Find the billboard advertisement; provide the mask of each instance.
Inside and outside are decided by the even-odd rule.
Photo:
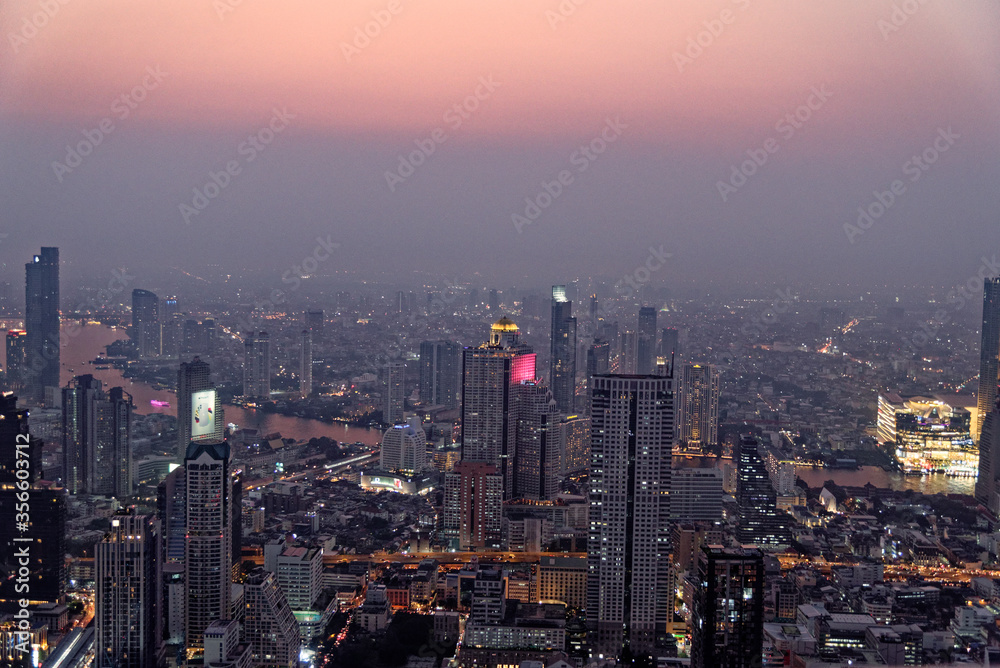
[[[191,439],[195,440],[214,437],[216,432],[216,389],[208,389],[192,393],[191,402]]]

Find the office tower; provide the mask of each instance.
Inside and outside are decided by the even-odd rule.
[[[299,375],[300,383],[300,397],[307,398],[312,394],[312,368],[313,364],[312,347],[312,332],[307,329],[302,331],[300,343],[300,371]]]
[[[26,399],[35,403],[45,402],[45,387],[56,389],[60,387],[60,348],[59,333],[60,323],[59,302],[60,298],[59,273],[59,249],[54,247],[42,247],[40,253],[33,256],[32,261],[26,264],[26,292],[25,325],[26,334],[24,378]]]
[[[422,471],[427,467],[427,451],[426,434],[417,417],[411,417],[408,423],[398,424],[391,427],[386,431],[381,442],[380,457],[380,469],[406,475],[412,475]]]
[[[1000,406],[994,406],[993,410],[986,415],[981,428],[979,447],[980,453],[978,476],[975,490],[977,499],[995,514],[1000,513],[1000,484],[997,479],[1000,475]]]
[[[670,519],[684,522],[703,521],[721,521],[723,514],[723,478],[721,470],[706,468],[684,468],[671,471],[670,488]]]
[[[718,420],[720,381],[719,370],[713,365],[686,364],[683,368],[683,374],[680,390],[681,401],[680,440],[687,442],[709,444],[715,444],[718,440]]]
[[[1000,382],[1000,277],[984,278],[983,314],[981,336],[979,385],[977,398],[978,410],[976,432],[980,440],[980,462],[986,461],[989,466],[992,461],[1000,461],[1000,452],[991,452],[983,447],[982,430],[984,421],[987,415],[996,408],[998,396],[998,382]],[[981,476],[977,479],[976,496],[979,501],[987,505],[993,492],[993,477],[989,476],[985,479]]]
[[[513,490],[517,419],[517,387],[524,381],[535,379],[536,357],[531,348],[519,342],[519,330],[515,323],[504,317],[492,325],[489,342],[478,347],[465,349],[463,359],[462,426],[462,460],[485,462],[496,466],[504,481],[504,500],[512,498]]]
[[[158,356],[161,352],[161,332],[159,312],[160,301],[157,295],[147,290],[135,289],[132,292],[132,320],[131,337],[141,358]]]
[[[229,445],[223,441],[195,441],[190,443],[185,461],[186,496],[185,582],[187,587],[185,644],[189,650],[203,650],[203,633],[212,621],[229,618],[230,608],[232,561],[232,483]]]
[[[559,409],[565,413],[572,413],[575,409],[576,346],[576,318],[572,317],[572,302],[567,299],[565,285],[552,286],[550,349],[550,366],[549,379],[554,399]]]
[[[395,425],[404,421],[405,396],[405,372],[406,368],[404,360],[390,360],[383,369],[383,422],[389,425]]]
[[[592,376],[601,374],[605,374],[609,373],[610,346],[609,342],[596,338],[587,350],[586,371],[588,379]]]
[[[459,404],[461,373],[461,348],[455,341],[423,341],[420,346],[420,402],[426,406],[443,406],[449,409],[457,408]]]
[[[596,294],[591,294],[590,298],[589,307],[589,316],[591,321],[594,322],[598,319],[600,311],[599,301]]]
[[[672,377],[599,375],[593,377],[590,483],[590,525],[588,545],[588,619],[596,628],[597,652],[606,656],[618,655],[626,644],[634,654],[650,654],[658,629],[664,629],[668,620],[669,580],[669,494],[674,418],[674,381]]]
[[[324,311],[319,309],[312,309],[304,312],[304,321],[305,327],[313,333],[314,337],[314,341],[320,340],[324,333]]]
[[[698,559],[698,573],[692,613],[692,668],[758,668],[762,665],[764,582],[763,554],[757,549],[737,548],[728,549],[717,545],[704,545]]]
[[[243,635],[250,645],[254,665],[272,668],[297,668],[301,643],[298,626],[285,594],[278,586],[274,574],[259,568],[247,576],[244,586],[245,612]]]
[[[673,328],[663,328],[661,332],[661,338],[658,352],[658,356],[670,359],[675,356],[679,356],[679,333],[677,329]]]
[[[95,547],[94,556],[95,586],[95,663],[97,668],[156,668],[159,664],[162,641],[162,626],[161,537],[159,520],[152,516],[121,513],[112,517],[110,531]]]
[[[258,333],[251,332],[247,337],[244,344],[245,354],[243,381],[243,396],[269,400],[271,392],[270,342],[268,333],[262,331]]]
[[[18,392],[23,389],[26,347],[26,330],[7,330],[5,349],[6,353],[6,387],[8,391]]]
[[[737,486],[736,495],[739,511],[739,521],[737,531],[737,539],[741,544],[752,545],[785,544],[789,541],[788,530],[782,517],[776,509],[776,494],[770,480],[763,456],[759,439],[751,435],[743,435],[740,440],[736,456],[737,464]]]
[[[637,334],[634,329],[628,328],[621,332],[620,337],[620,345],[617,366],[619,374],[635,374],[637,362]]]
[[[109,392],[104,392],[100,381],[89,374],[75,377],[62,391],[63,417],[63,443],[64,481],[70,494],[87,494],[126,497],[132,494],[132,463],[131,430],[133,405],[131,396],[120,388],[114,388]]]
[[[445,473],[443,532],[451,548],[461,551],[491,549],[499,549],[501,540],[503,478],[499,473],[496,466],[483,462],[475,462],[462,460],[455,464],[453,471]]]
[[[63,418],[63,480],[69,494],[87,494],[93,477],[92,467],[94,460],[93,452],[96,446],[98,425],[97,410],[98,401],[102,394],[102,383],[91,375],[83,375],[75,377],[62,392]]]
[[[179,461],[184,461],[190,441],[221,441],[224,436],[224,413],[214,384],[211,380],[211,370],[208,364],[195,357],[191,363],[181,363],[178,371],[177,394],[177,411],[178,453]]]
[[[206,319],[202,321],[187,319],[183,322],[182,331],[181,353],[211,356],[215,352],[216,331],[214,319]]]
[[[295,611],[302,611],[310,609],[320,596],[323,590],[323,549],[318,547],[286,546],[276,558],[273,571],[278,585],[287,598],[289,606]]]
[[[92,494],[122,498],[130,496],[133,490],[132,467],[132,448],[131,433],[134,403],[131,395],[119,387],[111,389],[98,403],[97,410],[98,425],[97,444],[94,453],[93,478],[90,488]]]
[[[585,416],[570,415],[562,419],[559,425],[559,444],[562,475],[582,472],[588,470],[590,463],[591,419]]]
[[[558,494],[561,477],[561,467],[559,445],[559,435],[560,415],[552,392],[544,386],[533,381],[526,381],[518,387],[516,455],[515,462],[515,497],[539,501],[552,499]]]
[[[184,333],[183,329],[184,325],[184,321],[179,315],[173,314],[170,315],[164,314],[161,320],[161,352],[163,356],[170,357],[178,357],[181,353],[183,347]]]
[[[656,351],[656,336],[657,310],[652,307],[641,307],[639,311],[636,334],[637,341],[636,346],[636,374],[651,374],[655,365]]]

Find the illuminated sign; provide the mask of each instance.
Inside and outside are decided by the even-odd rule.
[[[215,435],[216,418],[215,414],[216,400],[216,389],[211,389],[194,392],[191,398],[191,436],[192,440],[207,438]]]

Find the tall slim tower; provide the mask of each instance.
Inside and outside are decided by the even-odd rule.
[[[178,461],[184,461],[190,441],[222,441],[224,434],[224,413],[214,384],[211,380],[211,370],[208,364],[195,357],[191,363],[181,363],[178,371],[177,396]]]
[[[758,549],[735,548],[729,549],[715,545],[704,545],[698,557],[697,583],[692,614],[692,668],[759,668],[762,663],[764,608],[764,570],[762,553]]]
[[[312,368],[313,364],[312,343],[312,332],[308,329],[302,331],[300,345],[300,397],[305,398],[310,396],[312,392]]]
[[[776,493],[771,483],[761,451],[761,445],[757,436],[745,435],[741,437],[736,457],[737,461],[737,490],[736,494],[739,512],[739,522],[737,530],[737,538],[742,545],[764,545],[783,544],[789,541],[788,530],[776,506]]]
[[[460,551],[490,549],[499,549],[501,542],[503,479],[496,466],[483,462],[474,462],[462,460],[455,464],[453,471],[445,473],[444,493],[443,532],[451,547]]]
[[[190,444],[185,462],[186,482],[186,502],[185,581],[187,590],[186,603],[186,644],[189,650],[203,650],[203,633],[213,621],[229,618],[230,610],[232,563],[232,479],[229,460],[230,454],[228,443],[221,441],[197,441]]]
[[[103,398],[102,383],[90,374],[75,377],[62,392],[63,416],[63,479],[69,494],[90,494],[94,475],[93,466],[96,458],[94,453],[98,443],[98,403]]]
[[[567,414],[575,411],[576,344],[576,318],[572,317],[572,302],[567,299],[565,285],[557,285],[552,288],[550,348],[550,368],[549,379],[553,396],[559,409]]]
[[[658,352],[658,356],[664,357],[668,359],[675,356],[679,356],[679,331],[675,328],[663,328],[661,332],[661,338]]]
[[[139,356],[143,358],[158,356],[161,352],[161,331],[159,313],[160,300],[157,295],[150,291],[141,289],[134,289],[132,293],[132,321],[131,336],[136,345]]]
[[[457,408],[459,403],[461,375],[461,347],[454,341],[442,340],[438,341],[423,341],[420,346],[420,401],[426,405],[440,405],[450,408]]]
[[[518,415],[517,424],[515,497],[533,500],[551,500],[558,494],[561,477],[560,446],[560,415],[552,393],[543,385],[527,380],[518,387]]]
[[[406,368],[404,360],[390,360],[383,369],[383,421],[390,425],[402,423],[404,419],[405,395],[405,374]]]
[[[651,653],[657,629],[665,629],[671,595],[669,580],[669,486],[674,425],[674,380],[671,376],[599,375],[592,378],[592,430],[590,476],[590,525],[588,547],[587,617],[596,628],[598,652],[608,656],[618,655],[626,644],[636,654]]]
[[[7,391],[19,392],[23,389],[26,353],[26,332],[22,330],[8,330],[6,336],[6,387]]]
[[[268,333],[262,331],[258,333],[250,332],[245,341],[245,353],[243,391],[244,396],[269,400],[271,392],[270,346]]]
[[[272,668],[297,668],[301,643],[298,625],[284,593],[278,585],[274,574],[260,568],[248,575],[244,585],[245,612],[244,625],[244,636],[251,647],[254,665]]]
[[[33,256],[32,261],[26,264],[26,297],[25,324],[26,334],[24,379],[26,399],[39,404],[45,401],[45,388],[49,387],[56,391],[60,386],[60,357],[59,334],[60,323],[59,302],[60,298],[59,271],[59,250],[55,247],[42,247],[40,253]]]
[[[976,433],[979,438],[980,474],[977,480],[975,493],[977,500],[988,506],[992,501],[995,477],[1000,470],[1000,451],[992,451],[983,437],[983,423],[989,413],[996,410],[1000,377],[1000,277],[984,279],[983,317],[981,337],[979,387],[977,400],[978,406]],[[982,475],[984,464],[990,475]]]
[[[121,513],[112,517],[110,532],[95,546],[95,619],[96,633],[94,643],[97,668],[157,668],[162,647],[162,627],[161,536],[159,520],[152,516]]]
[[[652,374],[655,365],[656,353],[656,336],[657,310],[652,307],[641,307],[639,310],[636,335],[637,339],[636,348],[636,372],[640,374]]]
[[[680,389],[681,403],[680,440],[714,445],[718,440],[718,423],[720,376],[718,369],[713,365],[686,364],[683,368],[683,375]]]
[[[462,443],[462,460],[485,462],[496,466],[504,480],[504,500],[513,498],[514,464],[516,449],[517,411],[517,389],[521,382],[535,379],[536,356],[529,346],[519,343],[519,330],[515,323],[505,317],[492,324],[489,343],[473,348],[465,348],[463,358]]]

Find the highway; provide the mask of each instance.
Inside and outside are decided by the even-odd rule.
[[[409,563],[416,564],[425,559],[434,559],[443,564],[466,564],[473,558],[478,558],[481,562],[518,564],[538,562],[544,556],[559,557],[585,558],[587,553],[529,553],[507,552],[435,552],[437,553],[387,554],[382,553],[351,555],[324,555],[324,565],[361,561],[369,561],[377,563]],[[263,555],[251,555],[243,554],[242,561],[259,565],[263,564],[264,559]]]

